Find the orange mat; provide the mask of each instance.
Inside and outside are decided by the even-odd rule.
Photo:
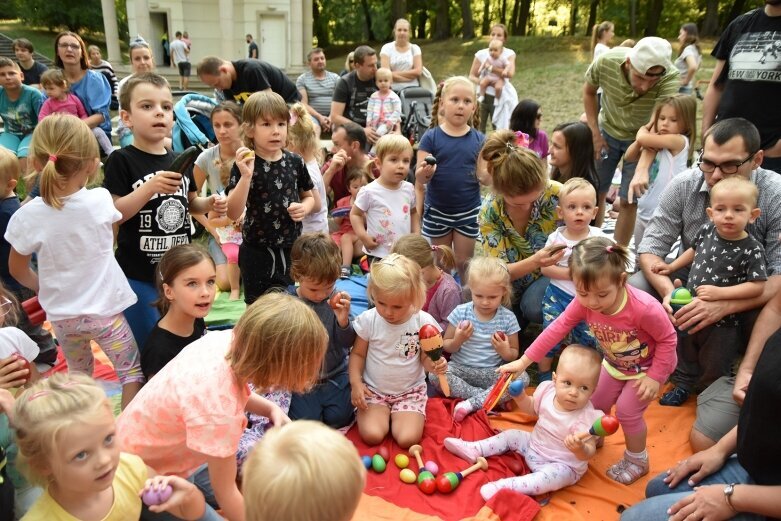
[[[609,465],[620,459],[625,448],[622,431],[606,439],[605,445],[589,463],[588,471],[578,484],[554,493],[549,504],[535,517],[535,521],[613,521],[619,518],[619,507],[632,505],[644,498],[645,484],[653,477],[674,465],[677,461],[691,455],[688,436],[695,419],[696,400],[692,398],[681,408],[662,407],[656,401],[650,405],[645,416],[649,428],[648,445],[651,467],[649,475],[630,486],[620,485],[605,477],[605,471]],[[352,520],[434,521],[440,518],[422,514],[403,508],[377,497],[364,494]],[[511,428],[532,429],[535,420],[516,412],[501,414],[491,419],[492,426],[499,430]],[[486,507],[471,519],[483,521],[500,521],[502,517]]]

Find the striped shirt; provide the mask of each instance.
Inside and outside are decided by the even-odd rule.
[[[299,91],[305,90],[307,94],[307,101],[310,106],[321,115],[328,117],[330,113],[332,99],[336,84],[339,79],[339,75],[326,70],[324,79],[317,79],[311,71],[306,71],[297,78],[296,82],[296,86]]]
[[[593,86],[602,88],[601,109],[599,116],[599,126],[613,138],[621,140],[634,140],[637,130],[650,120],[654,106],[657,101],[678,94],[679,85],[679,73],[674,67],[670,67],[658,82],[647,92],[640,96],[634,91],[622,68],[630,49],[625,47],[616,47],[602,54],[590,65],[585,76],[587,82]]]
[[[664,191],[638,249],[638,254],[649,253],[663,258],[670,252],[673,245],[680,235],[682,241],[682,251],[689,249],[702,226],[710,221],[705,213],[709,203],[709,189],[702,173],[698,168],[692,168],[674,177]],[[747,225],[746,231],[764,246],[766,255],[768,275],[781,275],[781,244],[778,239],[781,232],[781,207],[778,203],[781,198],[781,175],[769,170],[758,168],[751,172],[750,179],[758,188],[759,194],[758,203],[761,213],[756,221]]]

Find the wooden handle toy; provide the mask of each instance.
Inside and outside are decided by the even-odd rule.
[[[422,460],[421,455],[423,449],[421,445],[412,445],[408,450],[410,454],[414,456],[419,468],[419,473],[417,478],[418,488],[427,495],[430,495],[434,493],[436,489],[436,485],[434,475],[428,470],[425,467]]]
[[[447,472],[443,474],[436,479],[436,486],[438,491],[446,494],[451,492],[457,488],[465,477],[479,469],[485,471],[488,467],[487,460],[483,457],[479,457],[473,465],[462,471],[458,472]]]
[[[589,431],[581,433],[578,436],[583,439],[589,436],[606,436],[614,434],[618,430],[619,422],[615,416],[611,415],[605,415],[605,416],[598,418],[589,429]]]
[[[419,331],[419,339],[421,347],[426,355],[434,362],[440,359],[443,351],[443,339],[441,334],[437,328],[430,324],[424,324]],[[443,393],[446,397],[450,397],[450,388],[445,374],[438,374],[438,379]]]

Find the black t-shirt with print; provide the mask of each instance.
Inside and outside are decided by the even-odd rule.
[[[126,276],[131,279],[147,282],[155,282],[154,270],[162,255],[174,245],[190,243],[189,194],[197,191],[191,169],[183,178],[180,190],[171,195],[155,195],[141,209],[138,213],[120,225],[117,242],[116,258]],[[169,170],[175,156],[171,152],[161,155],[148,154],[132,146],[114,151],[108,158],[105,165],[105,176],[103,185],[112,195],[122,197],[131,193],[153,177],[157,171]]]
[[[717,119],[724,119],[734,117],[742,117],[752,122],[760,132],[762,148],[770,148],[781,138],[781,103],[778,96],[781,91],[781,17],[768,17],[761,7],[738,17],[729,24],[711,54],[719,60],[725,60],[725,65],[717,81],[717,85],[724,86],[717,111]]]
[[[141,367],[144,375],[147,379],[151,376],[159,372],[162,368],[182,351],[185,347],[199,339],[206,333],[206,325],[204,319],[198,317],[194,324],[193,333],[187,337],[182,337],[160,327],[159,322],[155,326],[150,333],[141,352]]]
[[[340,78],[336,85],[332,100],[338,102],[345,104],[343,115],[347,118],[363,127],[366,126],[367,111],[369,99],[373,93],[378,90],[374,78],[367,81],[363,81],[358,78],[356,71],[353,71],[348,74]]]
[[[295,85],[285,74],[282,70],[268,63],[255,59],[243,59],[231,62],[236,70],[237,77],[229,89],[223,91],[226,100],[232,99],[240,104],[244,104],[252,93],[269,89],[278,94],[288,103],[293,103],[301,99],[300,94]]]
[[[24,69],[20,63],[20,68],[23,74],[23,83],[26,85],[35,85],[41,83],[41,78],[42,74],[48,70],[47,66],[37,61],[33,61],[33,66],[29,69]]]
[[[277,161],[269,162],[256,155],[252,178],[248,194],[243,229],[243,240],[250,246],[261,246],[290,247],[302,233],[302,223],[293,221],[290,216],[287,209],[291,203],[300,202],[300,193],[314,188],[302,157],[283,149],[282,158]],[[241,177],[238,166],[234,164],[226,191],[227,195],[236,185]]]

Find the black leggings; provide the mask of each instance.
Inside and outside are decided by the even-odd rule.
[[[289,275],[291,259],[291,248],[287,247],[262,246],[251,246],[244,242],[239,249],[239,265],[244,285],[245,303],[249,305],[266,292],[273,289],[285,289],[294,283]]]

